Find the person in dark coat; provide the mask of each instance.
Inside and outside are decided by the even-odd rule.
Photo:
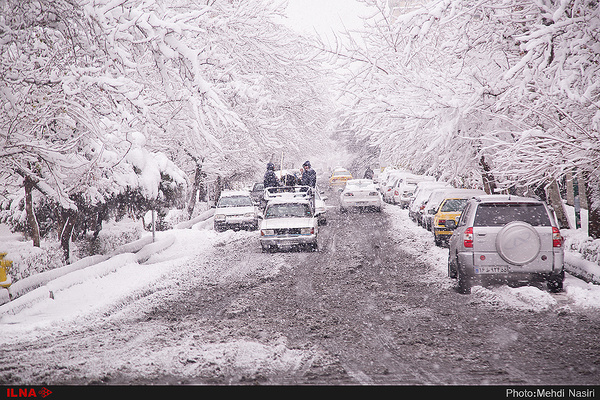
[[[311,165],[309,161],[306,161],[303,165],[303,169],[302,173],[301,184],[305,186],[316,187],[316,181],[317,177],[316,175],[316,171],[311,168]]]
[[[264,176],[264,181],[263,179],[264,186],[265,188],[272,187],[278,187],[279,185],[279,180],[276,175],[274,171],[274,164],[269,162],[267,165],[267,170]]]
[[[374,173],[374,171],[368,166],[364,173],[363,179],[373,179]]]

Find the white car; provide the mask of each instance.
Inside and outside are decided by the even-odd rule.
[[[386,180],[384,183],[380,183],[380,191],[382,194],[384,202],[389,203],[393,203],[394,199],[394,191],[397,186],[402,183],[404,179],[409,173],[405,171],[397,170],[391,172],[388,175]]]
[[[214,229],[219,232],[231,229],[237,230],[244,229],[254,230],[258,229],[258,220],[259,212],[249,192],[245,191],[223,191],[216,206],[214,216]]]
[[[433,181],[436,179],[434,177],[421,175],[405,174],[397,182],[395,187],[392,190],[392,203],[400,205],[403,208],[407,208],[412,197],[413,196],[419,182],[428,181]]]
[[[422,213],[424,209],[430,194],[436,189],[446,188],[450,189],[452,187],[450,185],[444,182],[430,181],[424,181],[418,183],[410,203],[409,206],[409,217],[414,221],[421,225]]]
[[[269,188],[266,189],[264,193],[264,202],[265,206],[269,202],[275,199],[287,198],[306,199],[311,203],[314,213],[318,220],[319,225],[326,225],[326,206],[325,201],[328,198],[317,188],[313,188],[309,186],[297,185],[295,186],[284,186]]]
[[[383,204],[382,196],[374,182],[369,179],[354,179],[346,182],[346,186],[340,195],[340,210],[343,212],[351,208],[371,208],[380,211]]]
[[[270,200],[266,206],[260,228],[260,243],[263,251],[268,251],[274,249],[289,249],[297,247],[307,247],[315,251],[318,247],[317,241],[318,233],[318,221],[311,203],[308,199],[290,196],[277,198]]]

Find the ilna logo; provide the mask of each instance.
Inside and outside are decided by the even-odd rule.
[[[44,387],[37,391],[32,388],[7,388],[7,398],[28,397],[36,397],[36,399],[39,395],[42,399],[53,393],[48,389]]]

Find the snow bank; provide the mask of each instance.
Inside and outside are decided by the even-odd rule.
[[[70,265],[43,273],[35,275],[17,282],[8,289],[11,301],[0,306],[0,314],[14,314],[36,302],[46,298],[54,298],[54,294],[59,291],[84,282],[88,279],[105,276],[130,263],[144,263],[154,254],[162,251],[171,246],[176,239],[172,236],[168,236],[159,241],[153,243],[151,237],[147,237],[121,247],[112,254],[104,256],[100,255],[88,257]]]

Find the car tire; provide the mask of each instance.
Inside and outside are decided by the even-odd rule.
[[[456,271],[457,269],[457,289],[458,293],[463,294],[470,294],[471,292],[471,278],[467,275],[461,270],[460,266],[457,266]]]
[[[547,281],[547,286],[549,291],[553,293],[557,293],[562,291],[563,289],[564,275],[564,271],[560,274],[550,276],[548,280]]]
[[[451,257],[449,253],[448,260],[448,277],[452,279],[456,279],[457,278],[456,265],[451,261]]]

